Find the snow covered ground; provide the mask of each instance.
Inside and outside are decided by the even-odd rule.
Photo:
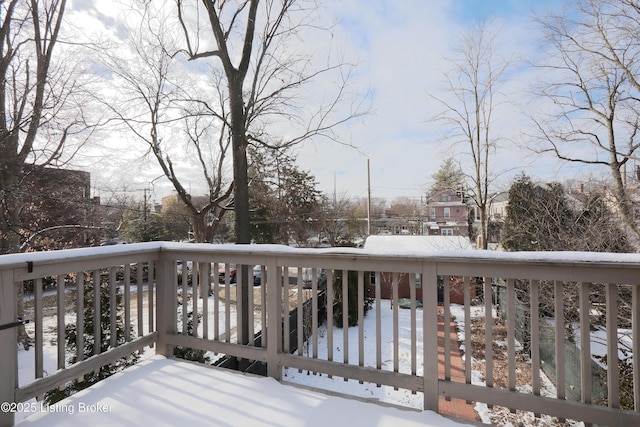
[[[412,394],[409,390],[396,390],[389,386],[378,387],[374,384],[365,383],[361,384],[355,380],[344,381],[341,377],[328,378],[327,375],[319,375],[305,371],[301,373],[296,369],[283,369],[283,381],[312,386],[326,390],[377,400],[388,403],[419,409],[423,408],[423,393]],[[393,371],[393,312],[390,308],[389,301],[383,301],[381,305],[382,365],[383,370]],[[411,323],[410,310],[398,310],[399,323],[398,327],[400,344],[399,349],[399,372],[411,374]],[[375,303],[364,320],[364,344],[365,366],[375,366],[376,348],[376,324],[375,315]],[[343,361],[343,329],[339,328],[332,330],[334,347],[334,361]],[[358,346],[353,344],[358,342],[358,327],[353,327],[348,330],[350,343],[348,360],[352,363],[358,363]],[[326,325],[323,325],[319,333],[318,348],[318,357],[326,360],[328,351]],[[417,375],[423,375],[423,351],[422,342],[417,342],[416,359]],[[422,336],[422,321],[417,321],[417,337]],[[310,343],[303,351],[310,353],[314,350]],[[417,316],[421,318],[421,311]]]

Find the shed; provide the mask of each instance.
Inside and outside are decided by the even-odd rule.
[[[426,254],[436,251],[469,250],[475,249],[468,238],[463,236],[415,236],[393,235],[372,235],[367,238],[364,245],[364,250],[375,253],[388,253],[413,255]],[[384,272],[376,272],[375,279],[369,285],[369,295],[375,298],[375,281],[380,281],[380,298],[385,299],[391,299],[393,294],[392,281],[393,277],[392,273]],[[458,277],[450,277],[450,299],[452,303],[463,304],[464,300],[463,280]],[[398,298],[410,298],[409,274],[401,273],[398,278]],[[422,278],[416,277],[416,298],[422,302]],[[476,297],[475,285],[475,280],[472,280],[471,293],[471,299]],[[443,296],[440,285],[437,299],[442,302]],[[439,285],[443,283],[443,278],[439,278]]]

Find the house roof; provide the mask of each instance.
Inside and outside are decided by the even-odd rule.
[[[507,191],[503,191],[505,192],[495,193],[489,196],[492,204],[507,203],[508,203],[509,197],[509,192]]]
[[[442,250],[464,250],[475,249],[468,238],[463,236],[418,236],[396,235],[374,235],[367,237],[363,248],[375,251],[419,252],[428,252]]]
[[[428,205],[462,205],[466,204],[463,197],[459,194],[457,190],[445,188],[432,193],[427,195],[426,201]],[[442,199],[443,195],[449,196],[444,200]]]

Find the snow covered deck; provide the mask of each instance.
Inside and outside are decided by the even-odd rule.
[[[25,419],[18,426],[48,427],[121,426],[245,426],[330,427],[359,425],[382,427],[430,427],[451,427],[464,425],[430,411],[419,411],[386,406],[316,392],[300,387],[282,384],[273,379],[182,361],[171,360],[160,356],[155,356],[103,381]]]

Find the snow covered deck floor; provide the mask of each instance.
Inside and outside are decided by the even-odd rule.
[[[415,426],[434,426],[443,427],[464,425],[429,411],[420,412],[395,408],[329,395],[279,383],[275,379],[242,374],[227,370],[154,356],[60,402],[45,412],[36,413],[22,421],[19,426],[150,426],[281,426],[332,427],[355,424],[380,427]]]

